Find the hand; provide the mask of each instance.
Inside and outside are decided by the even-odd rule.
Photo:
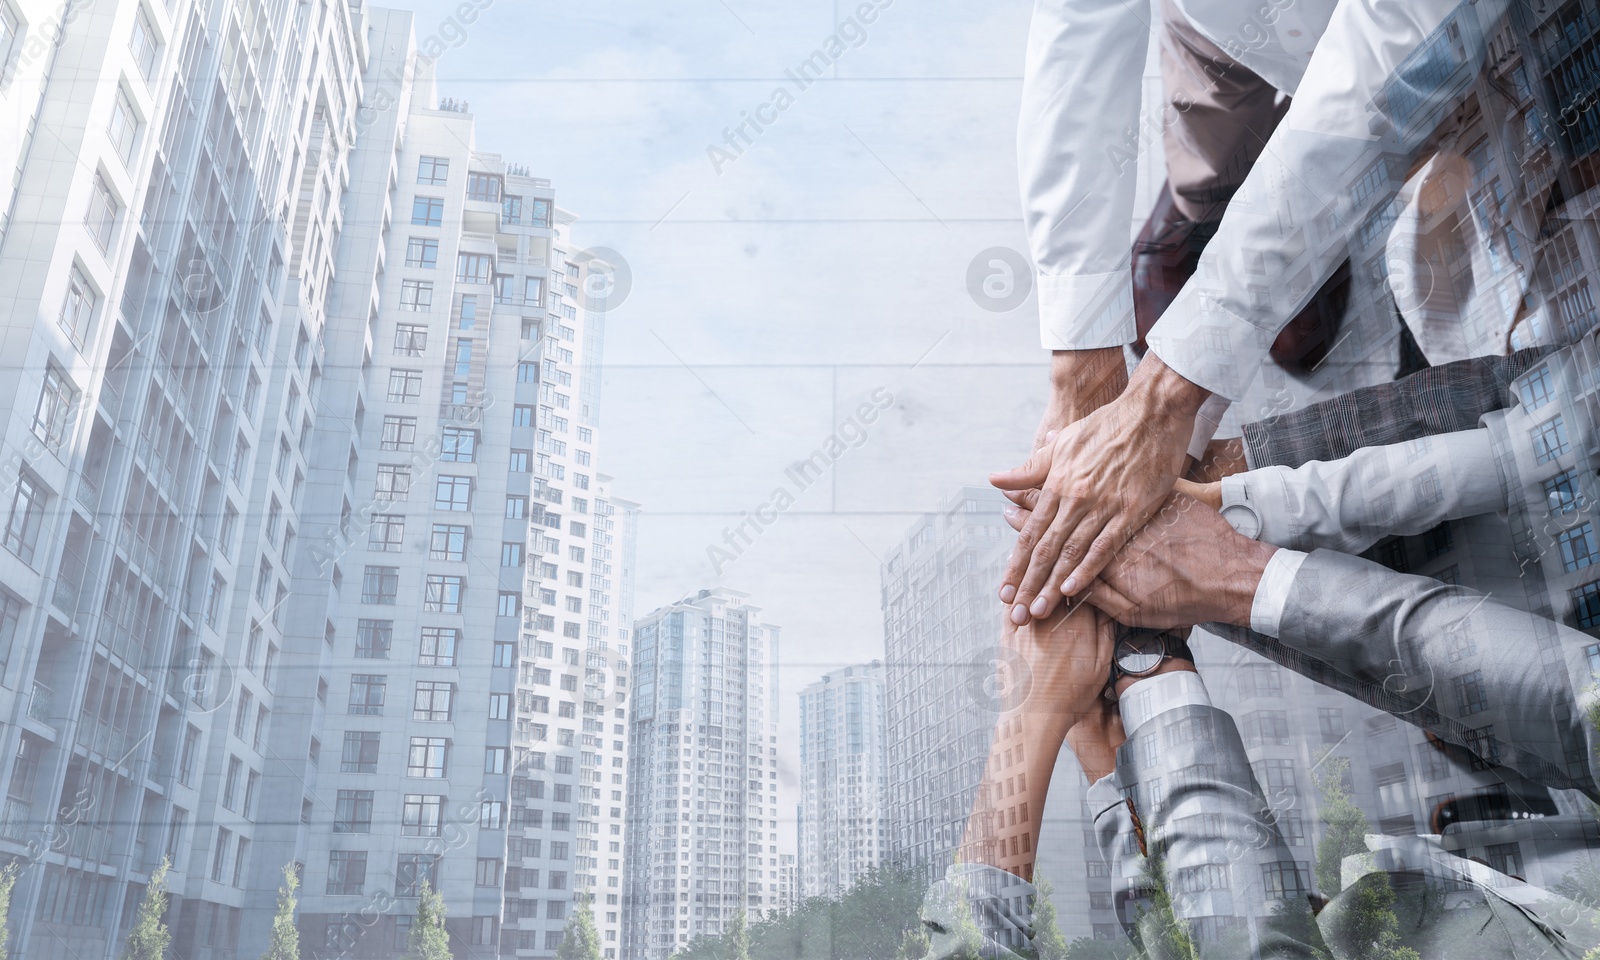
[[[1123,391],[1128,381],[1124,351],[1120,347],[1077,351],[1059,350],[1051,352],[1050,387],[1046,408],[1037,429],[1031,449],[1036,451],[1050,442],[1058,432],[1111,401]],[[1030,510],[1037,488],[1005,492],[1009,500]]]
[[[1104,698],[1115,639],[1115,625],[1111,619],[1088,605],[1081,604],[1022,626],[1005,622],[1001,645],[1017,654],[1029,673],[1023,701],[1014,710],[1032,717],[1048,718],[1058,724],[1062,734],[1082,718],[1095,712]]]
[[[1124,542],[1142,526],[1171,490],[1174,480],[1183,473],[1195,417],[1207,393],[1172,371],[1151,353],[1142,363],[1125,393],[1062,431],[1018,469],[990,476],[994,486],[1013,493],[1041,487],[1006,571],[1000,595],[1003,602],[1012,603],[1012,621],[1019,624],[1053,611],[1063,595],[1073,595],[1086,588]]]
[[[1170,495],[1158,518],[1149,523],[1103,571],[1085,600],[1116,620],[1128,625],[1161,629],[1212,622],[1249,626],[1255,593],[1266,564],[1278,548],[1240,536],[1217,512],[1180,492]]]

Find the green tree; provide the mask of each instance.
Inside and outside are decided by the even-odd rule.
[[[298,872],[292,862],[282,868],[284,883],[278,890],[277,910],[274,917],[269,948],[262,956],[260,960],[299,960],[300,956],[297,926],[295,922],[295,911],[297,903],[296,892],[300,881]]]
[[[589,896],[585,894],[579,896],[567,921],[561,942],[556,954],[557,960],[601,960],[600,939],[595,925]]]
[[[164,857],[151,873],[133,923],[124,945],[122,960],[164,960],[171,941],[171,933],[162,920],[169,902],[165,884],[170,862]]]
[[[1350,764],[1348,758],[1325,756],[1313,776],[1321,799],[1319,817],[1326,826],[1323,836],[1317,845],[1316,880],[1323,897],[1333,898],[1342,888],[1341,872],[1343,860],[1349,856],[1368,852],[1365,837],[1369,829],[1365,816],[1352,800],[1344,783]]]
[[[6,956],[10,933],[8,917],[14,886],[22,868],[20,861],[13,861],[0,870],[0,959]]]
[[[931,950],[931,943],[926,929],[923,923],[919,922],[905,930],[899,947],[893,960],[923,960]]]
[[[1038,874],[1037,879],[1033,919],[1033,946],[1040,960],[1067,960],[1069,948],[1059,927],[1057,911],[1052,900],[1053,886],[1048,879]]]
[[[1342,863],[1346,857],[1369,852],[1365,837],[1369,828],[1364,814],[1357,808],[1344,784],[1349,765],[1348,758],[1324,757],[1314,778],[1321,798],[1320,818],[1327,827],[1317,849],[1317,881],[1324,895],[1332,898],[1318,919],[1326,943],[1336,956],[1376,960],[1420,960],[1420,954],[1401,943],[1399,922],[1394,908],[1396,895],[1388,874],[1378,871],[1366,873],[1348,890],[1342,890]]]
[[[728,943],[728,960],[751,960],[751,939],[745,912],[742,908],[734,917],[726,938]]]
[[[447,911],[443,898],[425,877],[421,884],[417,912],[411,927],[404,960],[454,960],[445,923]]]

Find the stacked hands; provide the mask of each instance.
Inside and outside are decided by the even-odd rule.
[[[1107,721],[1108,701],[1102,697],[1117,624],[1158,629],[1184,628],[1210,621],[1249,626],[1255,591],[1275,547],[1238,535],[1217,511],[1220,485],[1182,479],[1194,415],[1205,395],[1163,367],[1148,377],[1145,363],[1119,397],[1078,417],[1058,400],[1041,425],[1035,452],[1022,467],[991,477],[1011,502],[1005,518],[1021,534],[1005,573],[999,597],[1010,606],[1006,638],[1035,672],[1034,703],[1056,703],[1079,718]],[[1219,471],[1234,472],[1238,460]]]

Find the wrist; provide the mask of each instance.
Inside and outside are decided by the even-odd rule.
[[[1220,622],[1247,628],[1252,625],[1252,613],[1259,586],[1268,563],[1280,548],[1268,543],[1260,542],[1240,536],[1236,539],[1237,549],[1228,552],[1228,562],[1224,564],[1225,570],[1218,587],[1219,610],[1216,619]]]
[[[1149,673],[1138,676],[1126,675],[1119,677],[1113,686],[1119,700],[1129,688],[1140,681],[1175,672],[1198,672],[1192,661],[1173,657],[1168,657],[1162,661],[1156,669]]]
[[[1066,740],[1090,784],[1097,781],[1114,771],[1116,764],[1116,753],[1126,738],[1119,713],[1112,707],[1085,716],[1068,731]]]
[[[1064,427],[1099,408],[1122,393],[1128,382],[1127,366],[1123,347],[1082,350],[1058,350],[1052,352],[1050,368],[1050,406],[1057,416],[1056,428]]]
[[[1208,390],[1190,381],[1169,367],[1153,351],[1147,353],[1134,372],[1129,382],[1127,391],[1147,414],[1179,418],[1192,423],[1210,394]]]

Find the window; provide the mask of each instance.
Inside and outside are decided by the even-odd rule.
[[[507,496],[505,518],[510,519],[520,519],[525,518],[527,506],[527,496]]]
[[[413,205],[412,224],[421,226],[438,227],[442,225],[443,200],[439,198],[416,196]]]
[[[344,735],[340,772],[345,773],[376,773],[380,742],[380,733],[373,731],[347,731]]]
[[[1567,452],[1569,445],[1563,418],[1558,414],[1550,420],[1530,430],[1530,436],[1534,451],[1536,463],[1544,464]]]
[[[412,237],[408,241],[405,266],[413,268],[434,269],[437,265],[439,243],[437,239]]]
[[[101,251],[105,252],[109,250],[116,219],[120,206],[102,175],[97,173],[92,184],[89,202],[85,216],[85,225]]]
[[[147,12],[142,5],[136,9],[135,20],[129,43],[129,50],[140,73],[146,80],[150,80],[158,59],[159,47],[154,29]]]
[[[502,182],[499,176],[485,173],[469,172],[468,179],[468,199],[482,202],[499,203],[501,198]]]
[[[1245,743],[1253,745],[1269,744],[1286,745],[1289,741],[1289,729],[1286,711],[1270,710],[1261,710],[1246,714],[1243,718],[1242,732]]]
[[[419,324],[397,324],[395,333],[394,346],[395,354],[405,356],[424,356],[427,344],[427,327]]]
[[[367,853],[363,851],[340,851],[336,850],[329,853],[329,859],[326,890],[326,895],[362,895],[367,865]]]
[[[1452,683],[1455,692],[1458,717],[1465,717],[1487,709],[1487,695],[1481,671],[1472,671],[1466,674],[1453,678]]]
[[[1430,529],[1423,534],[1423,542],[1425,555],[1429,559],[1436,558],[1453,548],[1453,533],[1449,522],[1445,521]],[[1429,471],[1437,481],[1437,473],[1434,469]]]
[[[1262,879],[1266,898],[1274,900],[1303,900],[1306,894],[1307,886],[1306,878],[1302,874],[1303,868],[1293,861],[1261,864]]]
[[[504,720],[509,719],[510,709],[510,693],[492,693],[489,700],[489,720]]]
[[[501,883],[501,877],[503,872],[502,861],[496,858],[478,858],[476,862],[476,886],[499,887]]]
[[[425,312],[431,310],[433,294],[433,285],[431,281],[408,279],[402,281],[401,293],[399,306],[401,310],[413,312]]]
[[[381,552],[400,552],[403,541],[405,519],[402,515],[386,514],[373,514],[372,525],[369,529],[369,549]]]
[[[1296,789],[1296,779],[1293,761],[1282,759],[1266,759],[1255,765],[1259,783],[1269,795],[1287,796],[1293,795]]]
[[[502,568],[515,568],[523,566],[524,560],[524,545],[516,542],[502,542],[501,564]]]
[[[400,854],[397,862],[395,882],[395,895],[403,897],[415,897],[419,895],[421,886],[424,881],[432,888],[437,888],[437,866],[438,856],[434,854]]]
[[[444,738],[434,737],[411,737],[408,755],[407,777],[443,779],[446,775],[448,748],[449,741]]]
[[[504,617],[517,617],[520,613],[520,594],[513,592],[501,591],[498,596],[497,616]]]
[[[441,456],[441,460],[449,462],[474,462],[476,445],[478,434],[476,430],[457,427],[445,427],[443,431]]]
[[[471,507],[471,499],[472,481],[470,477],[458,476],[439,476],[436,481],[435,509],[456,512],[469,511]]]
[[[514,405],[512,426],[517,427],[530,427],[534,425],[535,419],[535,410],[532,405]]]
[[[370,833],[374,800],[374,790],[338,790],[337,795],[333,833]]]
[[[347,713],[354,715],[382,716],[386,693],[386,675],[353,674],[351,678]]]
[[[1547,480],[1542,483],[1548,509],[1553,513],[1568,513],[1583,507],[1585,501],[1581,487],[1578,482],[1576,470],[1568,469]]]
[[[1553,394],[1552,378],[1549,365],[1545,364],[1524,376],[1517,389],[1523,404],[1529,411],[1537,410],[1549,402]]]
[[[427,576],[425,588],[424,607],[425,612],[448,613],[460,613],[464,588],[464,579],[458,576],[431,574]]]
[[[1569,573],[1593,564],[1600,558],[1600,546],[1597,542],[1592,522],[1587,522],[1564,532],[1557,536],[1557,542],[1560,552],[1564,571]]]
[[[26,472],[19,472],[4,541],[5,547],[31,566],[34,559],[38,536],[47,500],[46,492],[36,479]]]
[[[418,681],[415,688],[413,720],[429,722],[443,722],[451,720],[454,684],[440,681]]]
[[[508,668],[514,666],[516,644],[508,641],[503,642],[496,642],[493,649],[493,666]]]
[[[43,384],[36,408],[32,429],[35,436],[50,450],[58,451],[68,433],[77,396],[77,392],[65,376],[54,364],[46,364]]]
[[[390,451],[409,450],[413,448],[416,435],[416,417],[385,416],[382,430],[381,449]]]
[[[420,397],[422,389],[422,374],[421,370],[399,369],[390,370],[387,399],[391,402],[415,403]]]
[[[507,771],[508,751],[506,747],[487,747],[486,751],[484,772],[494,774],[502,774]]]
[[[1324,743],[1336,742],[1344,737],[1346,733],[1346,728],[1342,708],[1335,707],[1331,708],[1319,708],[1318,712],[1320,732]]]
[[[525,291],[524,295],[525,303],[529,305],[538,305],[542,302],[543,288],[543,277],[527,277],[525,281]]]
[[[491,255],[463,252],[458,254],[457,281],[465,283],[489,284],[493,275],[494,259]]]
[[[378,464],[375,491],[379,499],[390,500],[406,499],[409,495],[410,479],[410,467],[406,465],[388,464]]]
[[[505,810],[505,802],[494,800],[483,800],[480,807],[480,829],[497,830],[504,828],[505,820],[504,816]]]
[[[95,293],[79,268],[75,265],[69,273],[67,290],[58,322],[76,347],[82,347],[90,327],[97,298]]]
[[[1483,727],[1467,731],[1465,745],[1473,755],[1471,769],[1475,771],[1484,771],[1499,765],[1498,742],[1494,737],[1494,729],[1491,724]]]
[[[418,185],[444,185],[448,180],[449,159],[441,157],[424,156],[419,159],[417,179]]]
[[[446,800],[445,796],[408,794],[403,796],[401,836],[424,837],[437,837],[441,834],[444,805]]]
[[[418,663],[423,666],[433,666],[450,667],[455,665],[459,630],[454,628],[424,627],[421,632]]]
[[[510,275],[504,275],[496,274],[494,280],[495,303],[513,305],[518,303],[514,290],[514,277]]]
[[[377,566],[364,567],[362,603],[394,605],[397,601],[399,573],[397,567]]]
[[[387,620],[361,619],[358,623],[358,627],[355,654],[356,658],[371,659],[388,659],[392,643],[393,621]]]
[[[1600,581],[1593,581],[1572,590],[1571,594],[1577,626],[1587,630],[1600,626]]]
[[[471,329],[475,327],[477,296],[472,294],[465,294],[461,297],[458,326],[461,330]]]
[[[564,598],[567,612],[582,613],[582,601],[581,597],[572,596],[568,596]]]
[[[550,223],[550,201],[546,199],[531,198],[528,205],[529,215],[526,222],[530,225],[535,226],[548,227]]]
[[[465,548],[468,535],[468,527],[464,525],[433,524],[430,546],[430,559],[459,562],[465,560]]]
[[[504,224],[520,224],[522,213],[522,200],[521,196],[507,195],[502,198],[502,211],[501,216]]]
[[[130,164],[139,124],[137,115],[125,90],[119,86],[106,131],[113,148],[125,167]],[[9,43],[9,32],[5,21],[10,15],[6,5],[0,3],[0,69],[4,69]]]

